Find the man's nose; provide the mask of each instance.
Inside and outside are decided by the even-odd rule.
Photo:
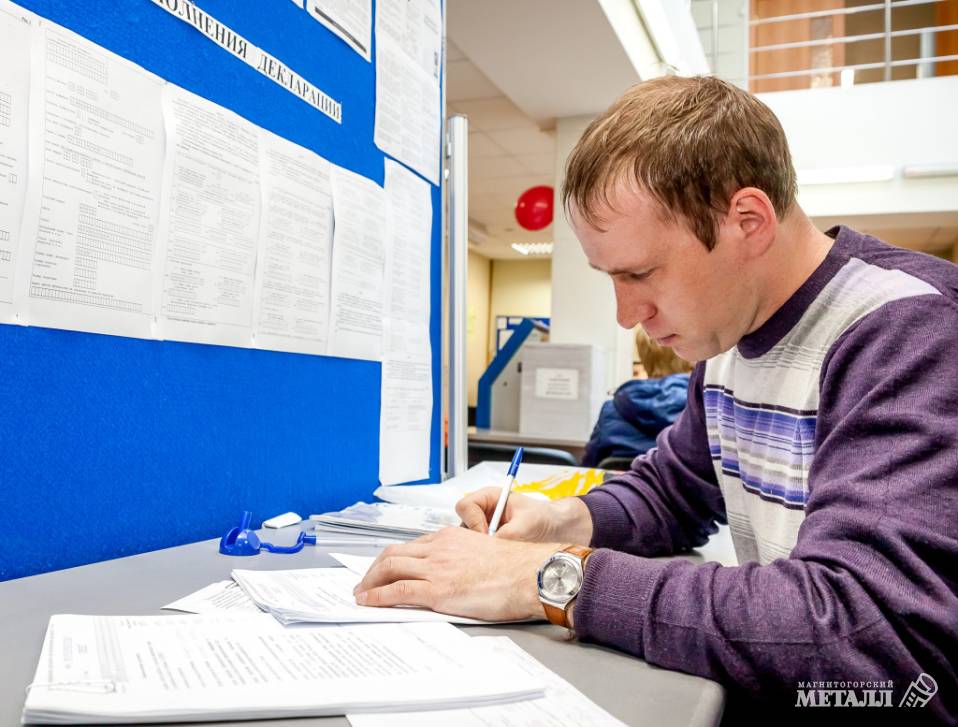
[[[617,306],[617,321],[622,328],[632,328],[654,317],[657,311],[656,307],[651,302],[641,299],[633,293],[617,285],[615,289]]]

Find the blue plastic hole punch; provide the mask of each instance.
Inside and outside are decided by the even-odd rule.
[[[226,555],[237,556],[249,556],[256,555],[263,549],[273,553],[288,554],[297,553],[307,544],[316,545],[316,535],[300,532],[296,542],[291,546],[279,546],[261,541],[258,535],[249,528],[252,516],[251,511],[243,511],[240,526],[232,528],[221,538],[219,552]]]

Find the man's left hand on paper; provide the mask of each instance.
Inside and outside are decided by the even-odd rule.
[[[530,543],[492,537],[462,528],[447,528],[405,544],[388,546],[376,560],[354,591],[359,605],[384,607],[402,605],[425,607],[443,613],[492,621],[509,621],[544,617],[543,608],[538,598],[536,579],[538,568],[550,555],[564,546],[556,543]]]

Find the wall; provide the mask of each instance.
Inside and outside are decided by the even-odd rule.
[[[787,135],[797,170],[887,165],[896,167],[895,179],[885,182],[831,184],[800,187],[799,201],[806,213],[812,216],[887,214],[943,212],[958,210],[958,177],[931,179],[902,179],[900,167],[907,164],[958,164],[958,136],[954,132],[954,121],[958,116],[958,76],[896,81],[841,88],[822,88],[764,94],[759,96],[779,118]]]
[[[492,260],[491,290],[489,320],[488,356],[490,361],[495,353],[495,320],[497,315],[547,317],[552,315],[551,261],[547,259],[533,259],[529,260]]]
[[[608,276],[590,268],[578,241],[561,210],[557,208],[553,224],[554,234],[554,250],[552,262],[552,325],[550,340],[557,343],[596,344],[605,350],[607,371],[606,388],[613,389],[619,384],[631,378],[634,343],[632,331],[618,327],[613,287]],[[557,118],[555,187],[558,192],[561,188],[566,158],[592,119],[587,116]]]
[[[466,308],[467,348],[467,370],[468,406],[475,406],[477,401],[477,390],[478,380],[488,364],[489,317],[490,307],[492,265],[489,259],[470,251],[468,258],[468,275]]]

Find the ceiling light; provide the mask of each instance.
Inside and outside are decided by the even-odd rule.
[[[903,177],[908,178],[929,178],[958,176],[958,162],[950,163],[924,164],[906,165],[903,169]]]
[[[889,181],[895,178],[895,167],[891,165],[861,165],[863,166],[813,169],[798,170],[797,174],[799,186]]]
[[[553,242],[538,242],[536,243],[512,243],[511,248],[523,255],[551,255],[553,251]]]

